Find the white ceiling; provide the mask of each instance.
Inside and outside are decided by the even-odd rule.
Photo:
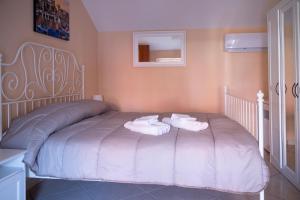
[[[121,31],[144,30],[188,29],[191,28],[230,28],[253,27],[266,25],[266,13],[268,9],[268,0],[82,0],[98,31]]]

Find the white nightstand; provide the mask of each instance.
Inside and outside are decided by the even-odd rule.
[[[26,178],[25,173],[25,166],[22,161],[24,156],[25,151],[21,150],[9,149],[0,149],[0,199],[7,200],[25,200],[26,198],[26,186],[25,182]]]

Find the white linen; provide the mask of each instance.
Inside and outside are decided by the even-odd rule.
[[[192,117],[188,115],[180,114],[173,114],[172,113],[171,118],[164,117],[162,121],[167,124],[169,124],[177,128],[179,128],[187,130],[196,132],[202,130],[204,130],[208,128],[208,123],[206,122],[202,122],[196,121],[197,119]]]
[[[151,116],[146,116],[138,118],[133,121],[133,124],[141,124],[146,125],[156,122],[158,122],[158,115],[149,115]]]
[[[177,119],[185,119],[196,120],[196,118],[192,118],[190,115],[184,114],[179,114],[173,113],[171,116],[171,118],[172,120]]]
[[[158,119],[158,115],[153,115],[151,116],[146,116],[138,118],[133,121],[129,121],[124,124],[124,127],[134,132],[136,132],[149,135],[157,136],[165,134],[169,132],[170,130],[170,125],[165,123],[159,122]]]

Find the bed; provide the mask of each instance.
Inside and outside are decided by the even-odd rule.
[[[74,55],[70,52],[35,43],[24,43],[20,48],[13,62],[9,64],[2,64],[1,68],[5,69],[1,75],[2,97],[1,108],[5,133],[1,143],[3,148],[26,148],[24,162],[28,171],[28,176],[47,178],[58,178],[76,180],[105,181],[135,183],[174,185],[186,187],[204,188],[235,193],[255,193],[260,192],[260,198],[263,199],[263,191],[269,180],[269,172],[263,157],[262,110],[263,95],[259,93],[259,103],[252,112],[253,105],[231,96],[225,91],[225,114],[197,113],[188,113],[193,117],[209,123],[209,128],[198,132],[192,132],[172,127],[170,133],[160,136],[151,136],[132,132],[123,127],[124,123],[150,113],[125,113],[111,110],[104,102],[89,100],[84,100],[84,68],[79,66]],[[22,86],[18,78],[20,71],[9,67],[18,64],[18,58],[21,62],[21,73],[25,73],[25,79]],[[259,132],[259,146],[254,136],[249,131]],[[258,122],[249,116],[249,112],[259,115]],[[160,118],[170,115],[172,113],[161,113]],[[30,66],[34,76],[29,77]],[[13,94],[14,89],[20,95]],[[243,111],[238,113],[238,108]]]

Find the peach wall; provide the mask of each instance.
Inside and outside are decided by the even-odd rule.
[[[233,93],[237,95],[241,95],[254,100],[257,89],[262,89],[266,92],[267,82],[267,52],[241,53],[230,53],[224,52],[223,42],[224,34],[228,32],[251,32],[262,31],[263,29],[254,29],[232,30],[212,29],[187,30],[187,66],[179,68],[139,68],[133,67],[132,48],[132,32],[104,32],[98,33],[98,61],[100,81],[100,88],[105,100],[123,111],[144,111],[159,112],[168,111],[172,112],[177,111],[181,111],[221,112],[223,108],[223,86],[228,85]]]
[[[99,84],[98,84],[97,61],[97,32],[88,14],[81,1],[82,0],[74,0],[70,1],[70,41],[65,41],[37,33],[33,31],[33,0],[0,0],[0,23],[1,27],[0,36],[0,51],[3,55],[4,62],[10,62],[16,53],[18,47],[25,41],[31,41],[38,42],[72,51],[78,59],[79,63],[86,65],[86,96],[89,97],[93,94],[98,93]]]
[[[225,82],[229,87],[231,93],[237,96],[241,96],[247,99],[252,100],[256,100],[256,92],[261,89],[265,95],[266,100],[268,96],[267,92],[268,92],[267,86],[268,88],[268,56],[267,51],[263,52],[241,53],[226,53],[224,62],[225,72]]]
[[[182,68],[136,68],[132,66],[132,32],[97,32],[89,16],[80,0],[70,0],[70,19],[71,41],[64,41],[33,32],[33,11],[32,0],[0,0],[0,23],[1,27],[0,38],[0,52],[4,54],[4,61],[11,61],[19,45],[25,41],[34,41],[73,51],[81,64],[86,65],[86,93],[87,97],[99,92],[103,94],[106,101],[125,111],[194,111],[217,112],[222,110],[223,103],[222,94],[224,85],[228,85],[234,94],[244,96],[249,99],[254,99],[256,91],[260,89],[267,90],[267,52],[245,53],[228,53],[223,51],[223,37],[226,32],[247,32],[266,31],[260,28],[256,29],[230,30],[218,29],[209,29],[187,30],[187,66]],[[274,5],[277,0],[268,0],[270,5]]]

